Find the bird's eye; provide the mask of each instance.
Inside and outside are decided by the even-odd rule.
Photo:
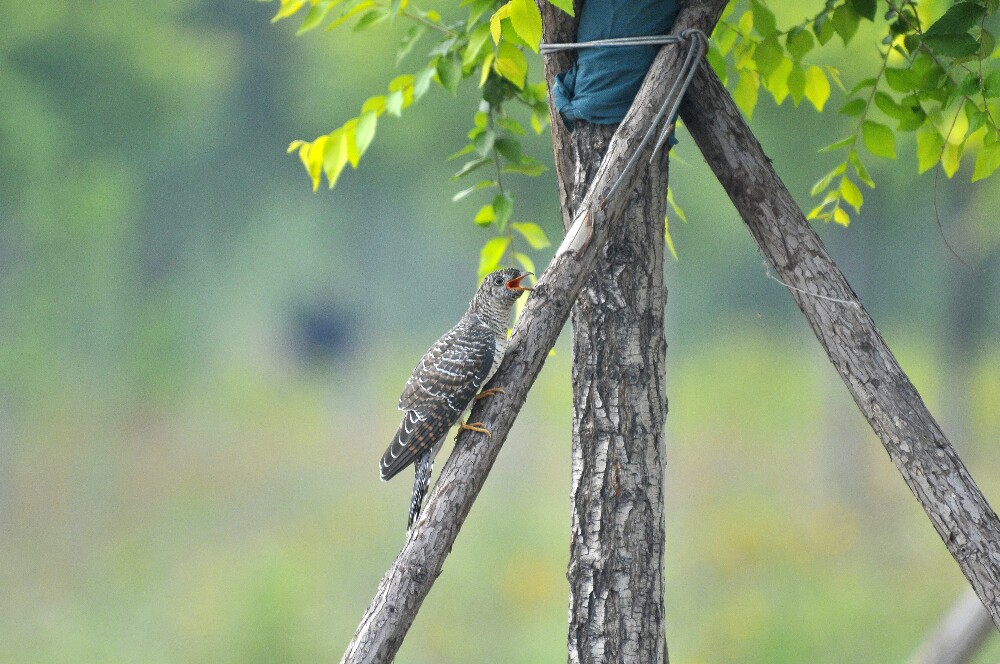
[[[500,286],[503,285],[504,281],[502,277],[498,276],[494,278],[493,282],[496,286]]]

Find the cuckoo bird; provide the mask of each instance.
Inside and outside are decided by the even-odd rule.
[[[491,438],[491,432],[480,422],[466,424],[460,418],[476,399],[503,391],[496,387],[477,395],[482,386],[492,377],[502,360],[507,342],[507,332],[514,303],[529,288],[520,284],[529,273],[507,267],[491,273],[483,280],[463,317],[428,350],[413,371],[401,394],[398,407],[404,414],[400,425],[380,463],[381,480],[388,480],[412,463],[415,464],[415,478],[408,519],[408,530],[415,523],[429,485],[434,458],[450,428],[458,421],[461,429],[476,431]]]

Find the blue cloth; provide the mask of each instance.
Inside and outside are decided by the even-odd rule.
[[[589,48],[577,50],[577,64],[569,70],[557,75],[553,91],[556,107],[570,127],[575,119],[597,124],[615,124],[621,122],[631,105],[652,62],[659,50],[660,46],[630,46]],[[646,36],[668,34],[679,10],[678,0],[584,0],[580,13],[577,41],[582,42],[609,38]]]

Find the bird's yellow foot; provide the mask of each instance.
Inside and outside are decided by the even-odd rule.
[[[459,419],[459,433],[464,430],[474,431],[485,434],[487,437],[492,438],[492,433],[484,427],[484,422],[479,422],[467,423]]]
[[[486,397],[491,396],[498,394],[503,394],[506,392],[502,388],[494,387],[481,391],[475,398],[476,401]]]

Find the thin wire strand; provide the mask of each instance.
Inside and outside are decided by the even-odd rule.
[[[765,264],[766,277],[789,289],[808,296],[854,307],[859,306],[857,302],[853,301],[836,298],[802,289],[787,283],[775,276],[771,274],[769,267]]]

